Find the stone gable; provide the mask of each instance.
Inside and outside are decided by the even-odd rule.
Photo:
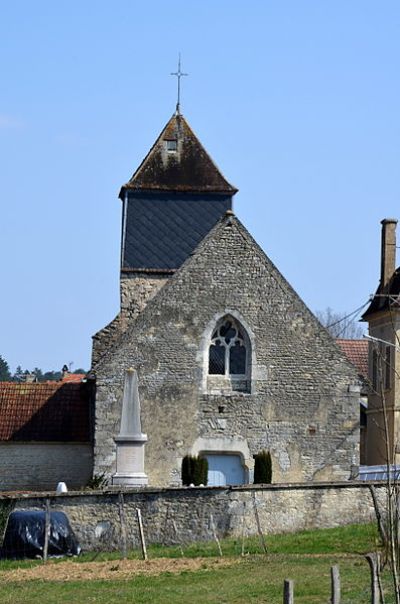
[[[143,430],[148,436],[145,464],[150,484],[161,486],[179,483],[182,456],[189,453],[233,453],[241,456],[248,478],[253,466],[253,454],[268,448],[273,456],[273,480],[298,481],[349,478],[352,465],[358,465],[359,420],[358,395],[351,386],[357,383],[355,372],[326,330],[320,324],[237,219],[229,213],[210,232],[181,267],[148,302],[137,316],[132,318],[125,332],[102,357],[96,367],[97,381],[95,450],[95,472],[113,473],[115,469],[115,444],[113,438],[118,433],[124,372],[130,365],[138,370]],[[244,331],[248,340],[248,373],[240,386],[224,376],[208,376],[208,352],[212,330],[224,316],[231,317]]]

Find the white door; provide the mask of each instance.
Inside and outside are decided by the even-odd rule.
[[[239,455],[217,454],[207,454],[206,457],[208,461],[208,486],[240,485],[245,483],[245,473]]]

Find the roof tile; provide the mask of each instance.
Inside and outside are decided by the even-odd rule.
[[[80,383],[60,381],[56,382],[29,383],[0,382],[0,441],[33,441],[86,442],[90,440],[90,415],[91,385],[87,383]]]
[[[348,339],[337,339],[336,341],[349,361],[355,366],[360,376],[364,378],[368,378],[368,341],[364,339],[360,340]]]

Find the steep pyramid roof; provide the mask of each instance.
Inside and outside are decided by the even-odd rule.
[[[126,190],[154,191],[209,192],[231,194],[237,193],[237,189],[226,180],[205,150],[182,115],[176,112],[171,118],[139,167],[128,182],[121,188],[120,197],[123,198]]]

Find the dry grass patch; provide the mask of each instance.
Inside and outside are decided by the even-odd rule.
[[[0,584],[4,582],[22,582],[34,580],[67,582],[68,581],[106,580],[119,580],[130,579],[138,575],[158,575],[162,573],[180,573],[184,571],[196,571],[200,569],[206,569],[211,570],[237,564],[240,560],[232,558],[162,558],[145,561],[141,560],[125,560],[102,562],[76,562],[69,560],[54,563],[50,562],[45,565],[36,565],[30,568],[21,568],[3,571],[0,575]]]

